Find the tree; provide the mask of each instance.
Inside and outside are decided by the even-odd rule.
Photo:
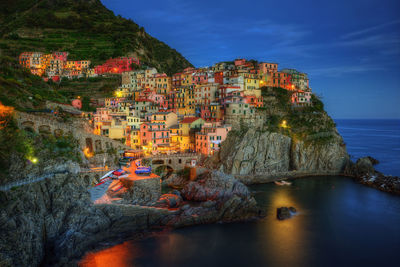
[[[91,111],[92,107],[91,109],[90,102],[90,98],[88,96],[84,96],[82,100],[82,110],[85,111]]]

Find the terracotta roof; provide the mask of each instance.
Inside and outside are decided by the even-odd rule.
[[[188,117],[184,118],[181,122],[182,123],[191,123],[201,118],[198,117]]]

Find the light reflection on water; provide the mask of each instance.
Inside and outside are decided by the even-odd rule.
[[[344,266],[389,266],[397,260],[396,251],[400,251],[400,198],[356,183],[350,179],[341,177],[315,177],[295,180],[292,186],[280,187],[273,184],[251,186],[258,203],[266,212],[266,217],[255,222],[202,225],[167,231],[143,240],[126,242],[111,248],[87,254],[81,262],[83,266],[192,266]],[[282,206],[294,206],[299,213],[289,220],[280,221],[276,219],[276,209]]]
[[[283,266],[294,264],[297,262],[305,262],[307,255],[305,248],[306,246],[304,236],[304,218],[301,213],[298,213],[289,220],[280,221],[276,219],[276,209],[284,206],[288,207],[292,206],[299,210],[303,210],[301,204],[296,201],[285,188],[276,188],[278,189],[269,195],[270,204],[269,211],[265,219],[270,223],[264,224],[265,228],[260,233],[263,239],[269,239],[269,243],[274,243],[272,247],[268,245],[264,247],[264,244],[262,249],[269,250],[268,254],[264,254],[268,257],[267,261],[273,261],[276,265]]]
[[[87,254],[84,259],[80,262],[79,266],[86,267],[127,267],[132,266],[132,260],[137,253],[137,249],[133,243],[128,241],[121,244],[116,245],[112,247],[95,252],[91,252]]]

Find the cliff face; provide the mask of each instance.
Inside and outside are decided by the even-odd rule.
[[[275,133],[254,129],[249,129],[244,135],[230,134],[223,144],[216,162],[218,167],[225,172],[234,175],[246,183],[261,182],[266,182],[270,179],[275,177],[282,176],[308,175],[328,173],[340,173],[349,161],[349,157],[344,146],[342,139],[337,132],[333,132],[331,140],[325,143],[315,143],[296,140],[288,136],[279,133]]]
[[[0,266],[37,266],[43,258],[46,250],[52,251],[54,247],[62,247],[68,255],[68,250],[72,251],[81,248],[85,243],[84,239],[88,234],[92,234],[100,230],[105,230],[111,223],[107,216],[89,204],[89,195],[86,190],[86,186],[84,181],[66,174],[60,174],[52,179],[17,188],[6,192],[0,192],[2,207],[0,217],[1,232],[0,249]]]
[[[174,209],[130,205],[112,204],[93,205],[90,200],[90,196],[87,189],[91,181],[82,178],[75,174],[58,174],[53,178],[5,191],[0,191],[0,266],[69,266],[74,265],[74,261],[98,242],[108,239],[114,240],[125,234],[149,229],[153,227],[166,226],[179,227],[197,224],[234,221],[254,218],[261,214],[254,199],[246,187],[231,176],[220,173],[214,173],[202,178],[200,182],[191,182],[189,187],[182,191],[182,197],[197,202],[197,206],[185,203]],[[208,192],[203,200],[198,197]]]

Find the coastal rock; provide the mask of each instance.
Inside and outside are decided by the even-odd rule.
[[[181,188],[187,181],[186,179],[182,177],[177,175],[178,174],[171,174],[169,177],[162,181],[162,185],[165,186],[167,186],[175,188]]]
[[[9,191],[0,191],[0,200],[2,204],[0,215],[0,261],[0,266],[37,266],[41,265],[56,266],[69,266],[74,265],[73,260],[80,257],[91,246],[108,238],[115,238],[126,232],[135,232],[165,226],[179,227],[205,223],[225,222],[252,219],[264,213],[257,207],[256,202],[246,187],[231,176],[212,172],[204,175],[197,181],[198,185],[188,184],[187,188],[181,192],[175,190],[170,194],[164,195],[161,199],[164,205],[159,207],[134,205],[125,203],[100,204],[94,205],[87,190],[90,185],[88,179],[82,179],[77,175],[65,173],[59,174],[52,178],[16,188]],[[207,200],[195,205],[183,202],[182,197],[186,199],[198,200],[203,199]],[[31,242],[18,242],[21,240],[28,240]],[[205,192],[198,196],[197,192]],[[208,200],[210,196],[214,200]]]
[[[280,207],[282,208],[277,208],[277,218],[280,220],[284,220],[290,218],[291,218],[292,215],[291,214],[289,210],[289,208],[285,207]]]
[[[344,172],[345,175],[353,177],[357,181],[361,183],[380,190],[383,191],[400,195],[400,177],[385,175],[375,170],[373,165],[376,164],[377,160],[373,158],[368,156],[369,157],[364,157],[357,160],[356,163],[350,162],[346,168]]]
[[[203,201],[212,200],[223,201],[235,195],[245,199],[251,197],[250,193],[247,187],[232,176],[218,171],[212,171],[199,176],[197,181],[192,181],[186,184],[181,191],[182,196],[185,200],[196,201]]]
[[[341,173],[350,160],[340,135],[335,131],[328,133],[332,137],[330,142],[324,143],[315,143],[295,140],[286,135],[264,131],[257,129],[248,129],[244,136],[240,136],[233,134],[229,134],[227,139],[223,143],[220,153],[208,161],[216,168],[233,175],[246,184],[268,182],[279,176],[282,177],[300,176],[320,174],[337,174]]]
[[[296,213],[298,211],[293,207],[289,207],[289,211],[292,213]]]
[[[178,207],[181,203],[182,202],[182,198],[179,195],[175,194],[165,194],[160,197],[160,198],[155,204],[155,206],[160,207],[174,208]]]
[[[293,207],[279,207],[281,208],[277,208],[277,217],[279,220],[283,220],[291,218],[293,214],[297,212],[295,208]]]
[[[186,183],[181,191],[182,198],[186,201],[197,202],[201,204],[182,208],[183,212],[178,218],[173,218],[173,222],[169,223],[178,226],[182,226],[201,223],[224,222],[228,222],[255,218],[264,215],[264,212],[258,208],[257,204],[247,187],[232,176],[218,171],[209,171],[198,176],[197,181],[191,181]]]

